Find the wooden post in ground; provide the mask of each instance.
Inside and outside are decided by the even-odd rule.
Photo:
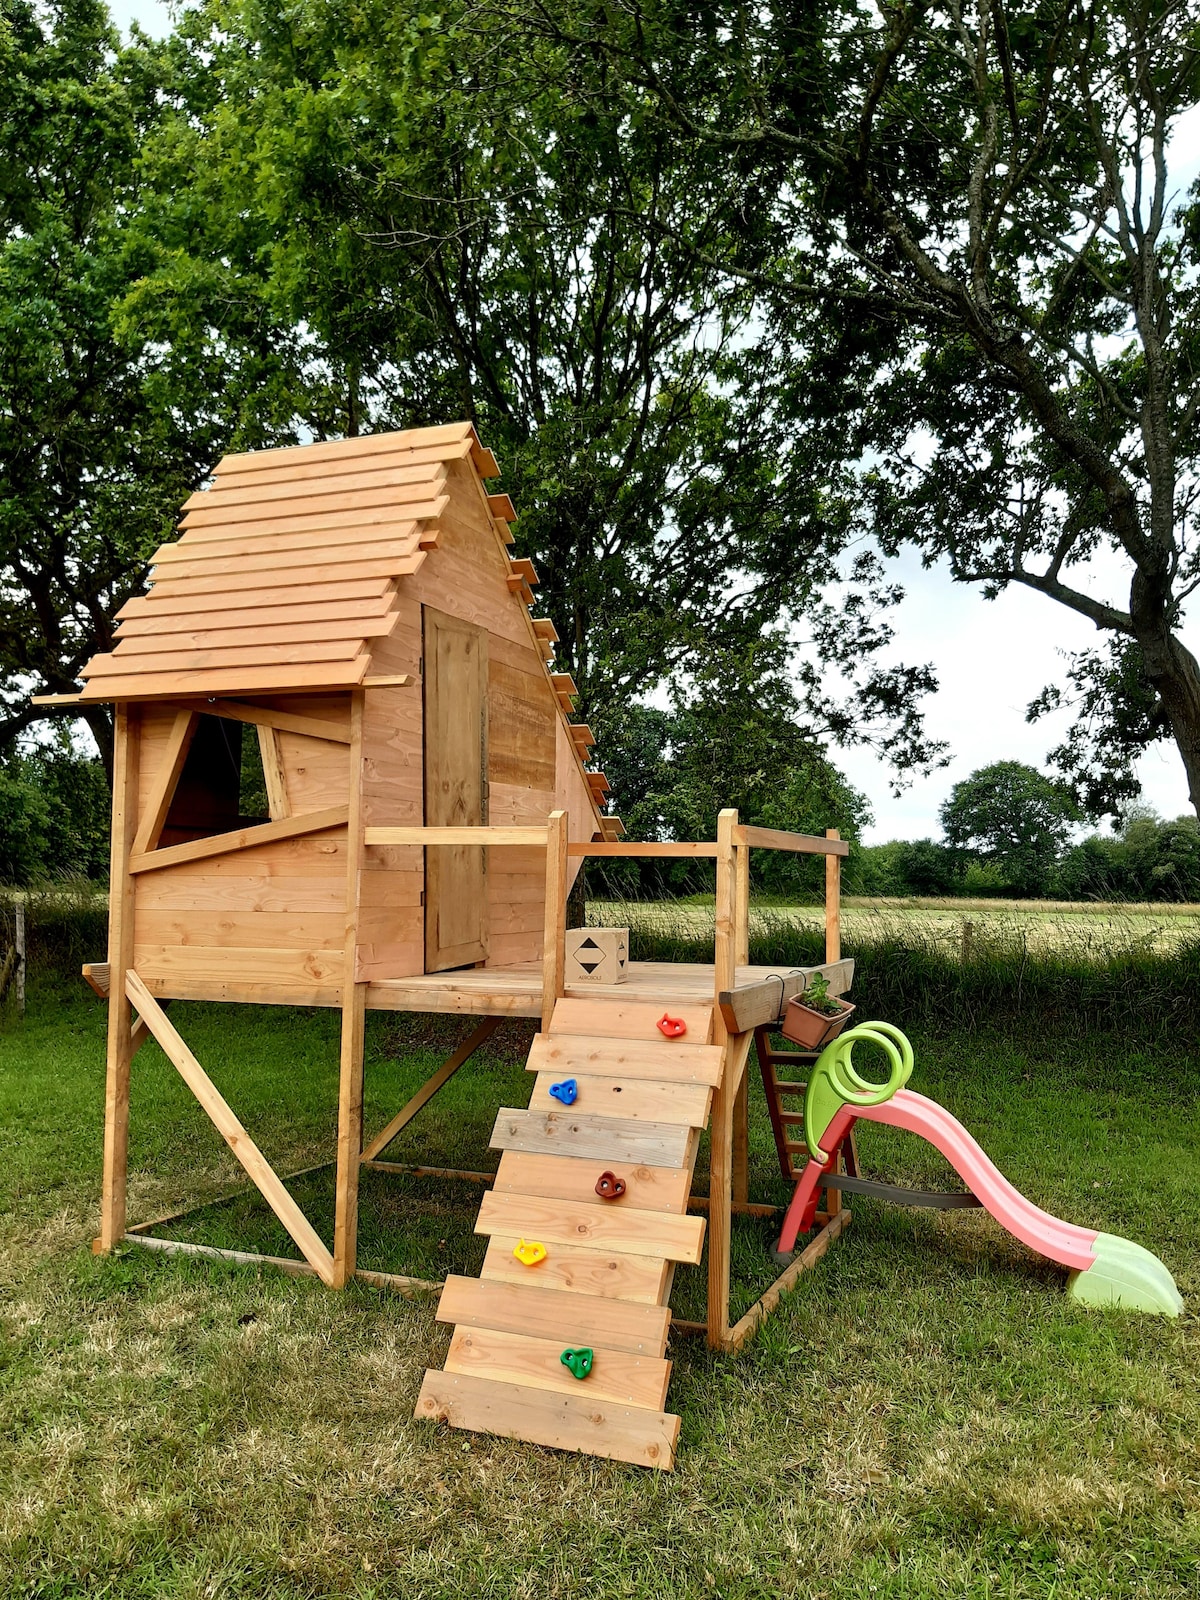
[[[108,956],[109,978],[103,1184],[100,1233],[94,1248],[109,1253],[125,1233],[129,1110],[130,1067],[133,1051],[131,1039],[131,1008],[126,995],[126,978],[133,956],[135,881],[128,869],[137,826],[139,721],[136,710],[118,703],[115,713]]]
[[[333,1269],[333,1288],[344,1288],[356,1272],[358,1196],[362,1144],[363,1088],[366,983],[358,983],[356,974],[361,878],[365,855],[363,792],[363,735],[364,693],[358,689],[352,697],[347,852],[346,907],[342,988],[342,1021],[340,1049],[338,1128]]]
[[[738,1088],[729,1034],[719,1004],[714,1004],[714,1042],[726,1047],[722,1082],[714,1094],[710,1123],[710,1198],[707,1237],[708,1260],[707,1339],[711,1348],[723,1348],[729,1332],[729,1307],[734,1109]],[[737,810],[729,809],[719,813],[717,834],[714,967],[715,996],[734,986],[736,963],[736,869],[734,832],[737,822]]]
[[[733,1106],[732,1157],[732,1199],[735,1204],[746,1204],[749,1198],[749,1132],[748,1128],[749,1074],[744,1072]],[[737,966],[749,963],[750,848],[744,844],[737,847],[735,853],[736,892],[735,897],[735,957]]]
[[[26,907],[23,895],[18,894],[14,906],[14,951],[15,963],[13,981],[13,988],[17,1013],[22,1018],[25,1013],[27,952]]]
[[[835,962],[841,960],[841,911],[840,907],[841,875],[840,856],[830,854],[825,857],[825,925],[826,963]],[[825,830],[828,839],[840,839],[840,832],[834,828]]]
[[[542,1031],[549,1029],[556,1001],[563,993],[565,981],[565,928],[568,891],[568,868],[567,845],[568,815],[565,810],[551,812],[547,820],[543,963]]]

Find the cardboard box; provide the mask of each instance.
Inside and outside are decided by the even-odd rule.
[[[566,983],[590,982],[611,984],[625,981],[628,973],[629,928],[587,928],[566,930]]]

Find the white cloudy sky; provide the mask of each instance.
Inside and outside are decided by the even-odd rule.
[[[1063,652],[1094,645],[1098,636],[1092,625],[1041,596],[1011,591],[992,603],[950,580],[944,569],[923,570],[916,555],[907,555],[894,567],[908,594],[897,615],[897,659],[933,662],[942,686],[928,702],[928,725],[934,737],[947,741],[954,755],[950,766],[914,783],[898,800],[889,793],[888,768],[868,750],[842,752],[840,762],[849,779],[869,796],[877,819],[870,840],[938,835],[938,810],[953,784],[979,766],[996,759],[1017,759],[1041,766],[1049,749],[1061,741],[1069,720],[1065,715],[1030,726],[1024,720],[1025,706],[1047,682],[1063,681]],[[1164,746],[1145,755],[1139,769],[1146,801],[1166,816],[1189,810],[1183,766],[1172,746]],[[1182,193],[1200,172],[1200,112],[1200,107],[1177,128],[1172,153],[1172,171]],[[162,35],[170,28],[170,12],[163,0],[109,0],[114,19],[125,28],[135,19],[147,32]],[[1125,602],[1120,569],[1115,566],[1097,577],[1118,604]],[[1200,629],[1194,609],[1183,634],[1193,650],[1200,654]]]

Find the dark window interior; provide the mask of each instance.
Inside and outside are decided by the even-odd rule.
[[[270,819],[257,734],[254,726],[203,714],[199,718],[159,842],[164,846],[232,831]]]

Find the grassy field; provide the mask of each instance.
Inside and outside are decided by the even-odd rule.
[[[1165,903],[1138,905],[1129,904],[955,899],[873,899],[845,897],[841,923],[847,944],[895,941],[910,945],[924,943],[957,956],[979,950],[1018,948],[1039,956],[1051,952],[1087,960],[1118,952],[1167,952],[1200,940],[1200,906]],[[712,898],[693,897],[688,901],[593,902],[589,906],[589,918],[603,925],[627,925],[649,933],[685,930],[692,938],[712,937],[713,917]],[[789,928],[815,931],[824,925],[822,906],[752,905],[752,937],[765,943]]]
[[[1193,1309],[1176,1323],[1074,1308],[1055,1269],[1030,1257],[980,1214],[910,1213],[862,1200],[850,1231],[738,1359],[714,1358],[696,1341],[676,1341],[670,1403],[684,1419],[678,1467],[669,1477],[412,1422],[420,1373],[446,1350],[432,1304],[358,1286],[339,1296],[303,1280],[134,1251],[94,1260],[102,1094],[103,1008],[34,984],[29,1017],[0,1031],[0,1485],[0,1594],[49,1600],[86,1596],[221,1600],[248,1597],[719,1597],[823,1599],[1193,1600],[1200,1589],[1200,1324]],[[948,1104],[1030,1197],[1063,1216],[1136,1238],[1164,1256],[1191,1307],[1200,1304],[1200,1076],[1193,1047],[1078,1033],[1018,1035],[945,1026],[913,1028],[917,1087]],[[329,1158],[336,1096],[336,1020],[329,1015],[178,1004],[177,1022],[273,1161],[286,1171]],[[140,1219],[235,1185],[236,1167],[154,1044],[134,1063],[131,1210]],[[363,1192],[362,1265],[421,1274],[478,1268],[483,1244],[471,1232],[477,1189],[373,1175]],[[528,1026],[507,1024],[392,1150],[448,1166],[491,1164],[486,1141],[497,1104],[523,1103]],[[370,1017],[366,1121],[378,1127],[462,1031],[447,1020]],[[243,1198],[161,1231],[222,1244],[293,1254],[264,1207]],[[954,1181],[929,1147],[883,1128],[866,1130],[862,1154],[872,1173],[927,1187]],[[735,1235],[736,1312],[772,1274],[767,1223],[740,1224]],[[759,1096],[752,1129],[754,1192],[784,1198]],[[295,1185],[314,1222],[328,1235],[333,1195],[327,1170]],[[702,1284],[697,1269],[679,1273],[675,1309],[697,1315]]]

